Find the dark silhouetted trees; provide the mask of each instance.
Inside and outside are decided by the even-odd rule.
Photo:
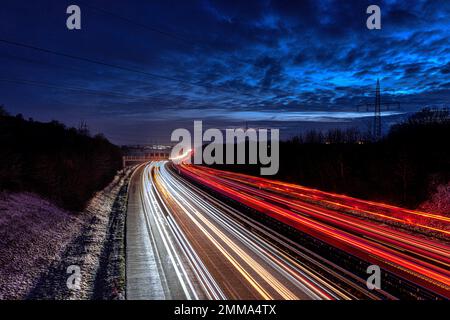
[[[388,134],[381,141],[375,142],[366,134],[361,134],[356,129],[342,130],[331,130],[327,132],[311,131],[280,144],[280,169],[277,175],[269,178],[288,181],[327,191],[346,194],[362,198],[387,202],[408,207],[415,208],[430,197],[440,185],[444,185],[450,181],[450,117],[447,109],[440,110],[424,109],[403,122],[393,126]],[[238,165],[223,165],[215,167],[258,175],[259,171],[258,166]]]
[[[21,116],[11,117],[0,108],[0,140],[1,146],[0,169],[0,189],[16,191],[28,191],[35,192],[47,198],[68,209],[77,210],[82,209],[95,192],[105,187],[112,179],[121,167],[121,153],[119,148],[112,144],[101,135],[91,137],[86,131],[82,132],[74,128],[68,128],[56,121],[45,123],[24,120]]]

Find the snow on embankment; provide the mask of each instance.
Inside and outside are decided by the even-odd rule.
[[[44,270],[46,270],[54,260],[59,258],[64,248],[79,231],[82,225],[82,220],[75,215],[61,209],[36,195],[28,193],[0,193],[0,299],[17,299],[24,298]]]
[[[82,213],[69,213],[32,194],[2,194],[0,201],[0,299],[90,299],[94,298],[107,299],[123,298],[125,277],[124,231],[127,189],[131,169],[120,172],[106,188],[95,195]],[[80,288],[68,288],[68,266],[77,266],[80,271]]]

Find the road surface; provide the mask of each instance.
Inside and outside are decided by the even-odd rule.
[[[450,249],[448,245],[380,224],[377,220],[386,217],[399,225],[419,228],[425,232],[432,231],[445,237],[447,229],[440,227],[447,222],[445,217],[397,208],[279,182],[196,166],[174,166],[165,161],[143,164],[136,169],[130,183],[127,227],[127,299],[396,299],[395,295],[382,290],[367,290],[366,279],[332,257],[335,249],[362,261],[378,265],[400,279],[407,280],[414,295],[419,287],[432,297],[449,297],[450,271]],[[248,213],[249,208],[260,216],[265,215],[292,227],[332,248],[330,258],[293,241],[275,228]],[[236,201],[247,209],[232,204]]]
[[[312,237],[370,263],[378,266],[394,275],[411,283],[446,298],[450,298],[450,247],[448,243],[450,228],[450,218],[440,215],[414,211],[333,194],[290,184],[224,171],[215,170],[204,167],[182,165],[179,169],[184,176],[226,197],[286,224]],[[440,242],[419,232],[413,232],[414,228],[448,240]],[[388,223],[396,222],[396,228],[379,223],[381,217]]]

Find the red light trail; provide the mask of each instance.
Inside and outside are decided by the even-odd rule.
[[[450,219],[444,216],[400,208],[385,204],[367,201],[281,182],[203,167],[182,165],[178,167],[183,175],[223,195],[295,228],[298,230],[370,263],[376,264],[394,274],[446,297],[450,298],[450,246],[419,235],[379,224],[380,219],[391,220],[409,227],[416,227],[438,233],[447,240],[450,233]],[[353,215],[331,209],[332,206],[351,209]]]

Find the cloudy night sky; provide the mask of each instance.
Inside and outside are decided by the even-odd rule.
[[[74,127],[84,120],[94,133],[103,132],[112,142],[123,144],[169,142],[172,129],[192,126],[193,120],[203,120],[206,127],[236,127],[248,122],[250,126],[280,128],[282,136],[287,137],[311,128],[358,127],[362,130],[369,129],[371,112],[358,112],[356,105],[373,101],[376,79],[380,78],[383,101],[399,101],[402,109],[383,113],[385,127],[403,115],[426,106],[447,106],[450,98],[450,46],[449,41],[450,1],[344,1],[316,0],[279,1],[271,0],[250,1],[212,0],[186,1],[17,1],[7,0],[0,3],[0,102],[11,113],[44,121],[55,119]],[[82,30],[70,31],[66,28],[66,7],[75,3],[81,7]],[[380,5],[382,15],[382,30],[366,29],[366,8],[371,4]]]

